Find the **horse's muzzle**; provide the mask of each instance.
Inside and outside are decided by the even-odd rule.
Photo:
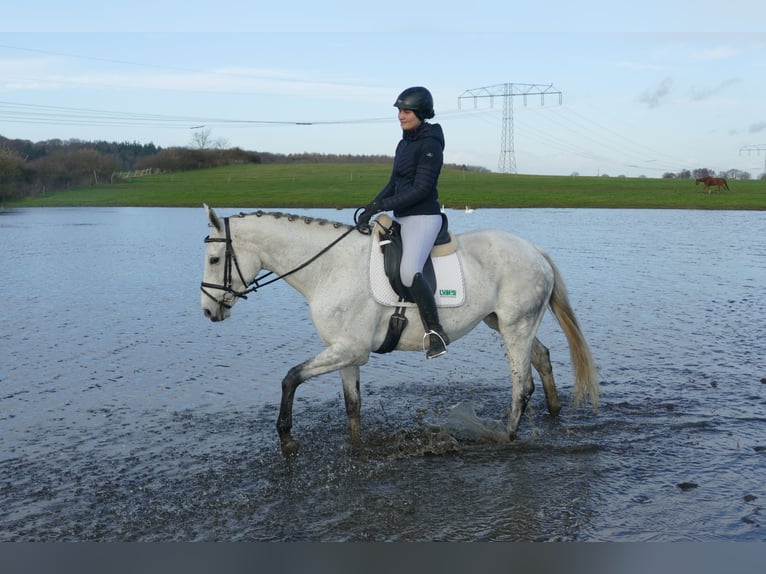
[[[216,322],[220,320],[219,318],[214,315],[210,309],[204,309],[203,314],[209,319],[214,322]]]
[[[230,310],[227,306],[220,305],[215,308],[203,307],[203,313],[205,317],[209,319],[213,322],[219,322],[224,320],[230,316]]]

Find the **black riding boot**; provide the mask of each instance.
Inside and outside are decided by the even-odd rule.
[[[419,309],[421,317],[426,333],[424,337],[423,345],[428,359],[434,358],[442,355],[447,352],[446,345],[450,342],[439,321],[438,313],[433,292],[429,284],[420,272],[414,276],[412,286],[408,289]]]

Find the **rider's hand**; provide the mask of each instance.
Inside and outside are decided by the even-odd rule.
[[[382,211],[379,204],[373,201],[373,202],[365,206],[358,218],[357,223],[358,226],[363,227],[367,226],[374,215]]]

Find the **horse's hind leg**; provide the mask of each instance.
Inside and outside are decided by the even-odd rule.
[[[549,355],[549,350],[536,337],[533,342],[531,356],[531,361],[542,381],[544,391],[548,410],[552,416],[556,416],[560,413],[561,405],[558,396]]]
[[[346,411],[348,417],[351,445],[357,449],[362,445],[361,436],[361,405],[360,382],[360,370],[358,366],[351,366],[340,370],[342,380]]]
[[[512,406],[508,424],[509,438],[514,441],[521,417],[534,390],[534,384],[531,371],[531,365],[536,369],[542,380],[549,412],[554,416],[558,414],[561,408],[556,389],[548,350],[536,337],[532,337],[531,349],[526,345],[530,345],[528,335],[502,332],[497,314],[493,313],[485,317],[484,321],[488,326],[502,335],[509,361],[512,380]]]
[[[511,372],[512,382],[512,404],[507,427],[510,440],[515,440],[521,419],[534,389],[531,370],[531,354],[530,349],[531,341],[522,337],[503,334]]]

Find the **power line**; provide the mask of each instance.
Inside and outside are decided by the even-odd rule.
[[[543,132],[546,137],[553,138],[555,133],[560,138],[566,138],[566,133],[571,134],[572,138],[566,141],[566,145],[580,155],[587,152],[591,159],[659,171],[677,171],[683,162],[658,151],[631,140],[618,132],[604,127],[574,110],[565,106],[561,108],[568,113],[561,113],[557,110],[540,115],[539,119],[552,125],[552,129],[536,131],[534,135],[540,139]],[[595,150],[602,150],[608,157],[594,155]],[[613,159],[616,153],[621,159]],[[640,166],[632,165],[637,163],[644,164]],[[523,124],[519,127],[524,128]]]
[[[288,126],[335,125],[391,122],[391,117],[338,120],[280,120],[237,119],[214,117],[190,116],[175,116],[155,114],[145,114],[107,110],[26,104],[0,101],[0,120],[8,122],[18,122],[65,125],[112,126],[172,127],[187,129],[200,124],[206,125],[234,127],[265,126]]]

